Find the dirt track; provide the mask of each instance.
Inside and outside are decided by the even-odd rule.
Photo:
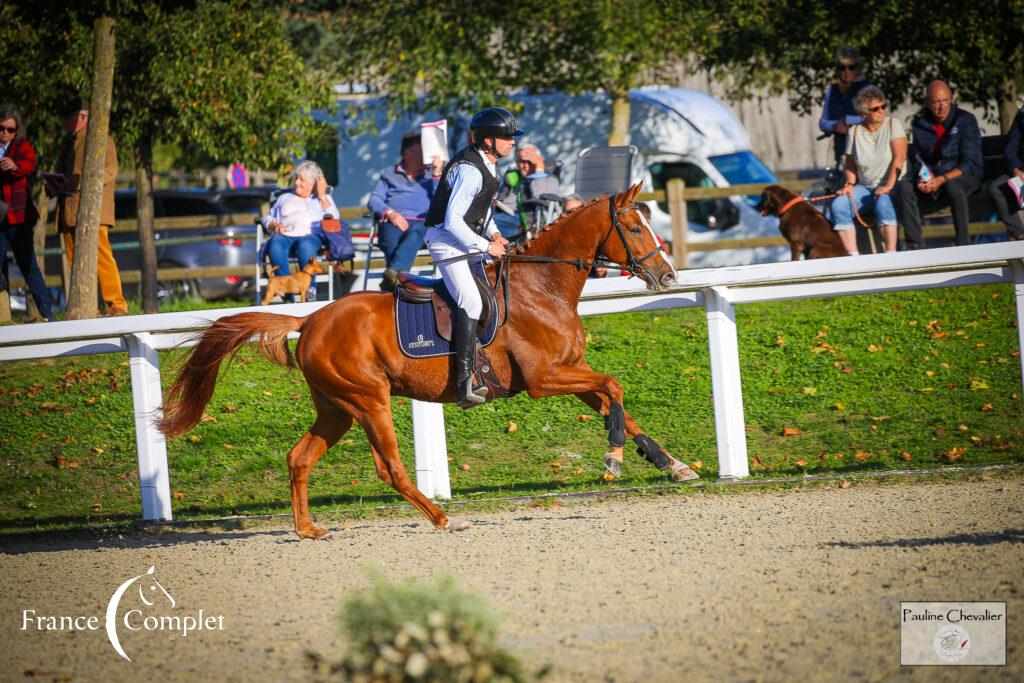
[[[429,577],[447,569],[504,615],[503,640],[533,663],[552,662],[554,681],[881,679],[913,674],[919,680],[1024,679],[1022,591],[1024,587],[1024,476],[977,482],[860,485],[764,493],[671,495],[467,515],[476,525],[461,534],[441,534],[417,517],[328,525],[334,532],[325,542],[299,542],[282,526],[213,533],[185,532],[66,539],[5,540],[0,548],[1,676],[11,679],[97,681],[306,680],[300,659],[305,646],[336,659],[343,645],[332,624],[340,599],[349,588],[367,585],[359,566],[371,562],[390,577]],[[899,669],[899,600],[979,600],[1008,602],[1007,667]],[[130,663],[115,654],[103,630],[103,616],[115,587],[154,564],[159,582],[176,598],[178,611],[224,615],[224,629],[168,638],[165,632],[120,632]],[[20,629],[25,608],[42,615],[98,615],[100,630],[69,633]]]

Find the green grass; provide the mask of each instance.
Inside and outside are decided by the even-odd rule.
[[[1020,366],[1011,285],[741,306],[737,311],[748,449],[756,477],[1023,462],[1024,458]],[[125,357],[112,355],[0,364],[0,531],[136,520],[140,510],[128,366]],[[211,419],[168,446],[175,518],[289,512],[286,452],[312,422],[313,412],[302,375],[269,364],[245,349],[222,378],[207,412]],[[663,476],[628,449],[622,480],[602,480],[606,436],[600,419],[578,420],[591,411],[571,396],[533,401],[524,395],[465,411],[444,407],[454,498],[468,500],[542,492],[588,490],[663,483]],[[590,364],[619,378],[626,390],[626,407],[650,435],[678,457],[695,464],[705,478],[718,476],[706,330],[701,309],[586,317]],[[314,468],[309,490],[314,510],[354,516],[370,507],[402,501],[376,478],[364,434],[357,426]],[[395,420],[402,456],[411,471],[413,456],[409,401],[395,398]],[[172,378],[168,356],[163,356],[165,386]]]

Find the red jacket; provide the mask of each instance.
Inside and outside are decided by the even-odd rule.
[[[3,200],[9,205],[7,217],[10,224],[34,223],[38,218],[38,212],[28,194],[28,188],[27,177],[36,170],[36,158],[35,151],[27,140],[15,137],[8,146],[4,156],[13,160],[17,166],[16,171],[0,171],[0,186],[2,190]]]

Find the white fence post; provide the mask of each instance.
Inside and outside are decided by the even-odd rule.
[[[139,482],[144,520],[172,520],[172,515],[166,445],[165,438],[154,422],[159,418],[162,405],[162,392],[157,349],[153,346],[151,334],[147,333],[125,334],[129,354],[139,472]]]
[[[443,408],[442,404],[412,400],[412,410],[415,456],[416,486],[427,498],[451,499],[451,490],[446,441]]]
[[[1016,311],[1018,336],[1020,356],[1022,388],[1024,388],[1024,260],[1017,259],[1009,261],[1012,270],[1015,289]]]
[[[719,467],[719,478],[740,478],[750,476],[747,456],[737,333],[734,307],[728,298],[728,287],[711,287],[703,290],[706,309]]]

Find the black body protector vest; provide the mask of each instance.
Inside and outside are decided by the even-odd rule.
[[[452,190],[448,180],[449,172],[459,164],[468,164],[477,168],[482,176],[482,188],[472,201],[464,217],[467,225],[478,235],[485,236],[485,226],[491,210],[491,206],[499,188],[500,181],[486,166],[478,149],[473,146],[468,146],[453,156],[443,169],[441,179],[431,201],[424,221],[428,227],[444,225],[446,217],[447,209]]]

